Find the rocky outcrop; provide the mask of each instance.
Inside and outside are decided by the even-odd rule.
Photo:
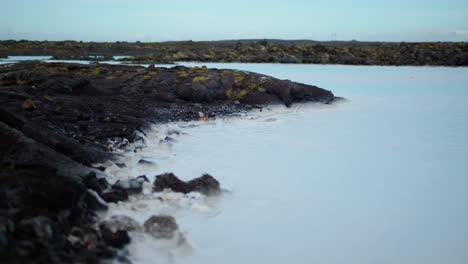
[[[139,137],[151,123],[179,120],[204,120],[218,116],[232,114],[257,108],[262,104],[277,103],[290,104],[303,101],[330,103],[334,100],[333,94],[318,87],[281,80],[263,75],[241,71],[178,67],[168,69],[154,67],[147,69],[142,67],[64,64],[52,64],[36,62],[0,66],[0,263],[96,263],[105,258],[113,258],[116,254],[115,249],[124,247],[130,240],[127,228],[113,229],[112,224],[96,226],[95,210],[106,210],[109,202],[121,202],[142,191],[146,177],[120,181],[111,186],[106,180],[104,172],[94,164],[118,158],[112,151],[126,146],[131,142],[144,139]],[[208,195],[220,194],[219,183],[208,174],[188,182],[183,182],[174,177],[158,177],[154,190],[171,189],[185,193],[195,191]],[[148,220],[144,228],[162,238],[169,237],[173,230],[182,242],[184,239],[171,219],[158,217]],[[173,138],[169,137],[164,141],[171,142]]]
[[[162,122],[176,120],[198,120],[200,112],[207,118],[234,113],[251,109],[257,105],[276,103],[290,105],[295,102],[310,101],[329,103],[334,100],[333,94],[329,91],[313,86],[277,79],[264,75],[241,71],[183,67],[146,69],[142,67],[63,64],[32,62],[0,67],[0,116],[8,125],[20,130],[28,136],[51,146],[60,152],[86,164],[90,164],[108,158],[108,150],[115,146],[108,141],[125,138],[131,141],[135,140],[135,131],[143,131],[149,122]]]
[[[206,174],[198,178],[193,179],[187,182],[183,181],[178,178],[172,173],[165,173],[160,175],[156,176],[154,183],[153,190],[157,192],[161,192],[165,190],[165,189],[169,189],[175,192],[178,192],[186,194],[192,192],[199,192],[205,195],[217,195],[221,193],[220,185],[219,182],[210,175]]]

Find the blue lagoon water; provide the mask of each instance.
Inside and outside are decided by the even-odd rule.
[[[229,192],[213,204],[208,203],[209,214],[183,207],[172,211],[193,247],[192,256],[167,260],[176,263],[309,263],[340,264],[413,263],[468,263],[468,68],[420,67],[380,67],[255,64],[205,64],[209,67],[247,70],[319,86],[333,91],[335,95],[345,97],[348,101],[328,106],[305,104],[288,109],[279,105],[241,117],[188,124],[172,124],[172,128],[184,132],[170,148],[150,143],[140,156],[158,163],[157,167],[146,169],[145,173],[150,176],[169,171],[186,180],[199,176],[205,172],[213,174]],[[135,238],[131,259],[138,263],[151,263],[159,254]],[[150,215],[164,210],[147,200],[147,210],[133,211],[127,207],[116,207],[112,213],[127,213],[141,221]],[[164,128],[155,127],[153,137],[164,137]],[[135,165],[130,173],[139,174],[143,169]],[[188,66],[198,66],[202,64],[183,63]]]
[[[149,192],[126,203],[113,205],[105,217],[115,214],[127,214],[142,222],[151,215],[161,213],[174,215],[192,248],[191,254],[176,254],[169,245],[154,244],[146,237],[131,232],[133,241],[129,248],[129,258],[136,263],[250,263],[395,264],[468,264],[468,68],[426,67],[390,67],[323,65],[233,64],[204,64],[208,67],[246,70],[315,85],[331,90],[335,95],[345,97],[348,101],[330,105],[301,104],[289,109],[282,106],[275,106],[239,117],[189,123],[178,123],[156,126],[147,135],[145,148],[139,153],[126,153],[126,169],[109,165],[107,171],[114,179],[145,174],[152,180],[157,173],[173,172],[182,179],[189,180],[206,172],[215,176],[229,193],[213,200],[192,196],[188,198],[168,195],[163,203]],[[182,132],[173,144],[159,143],[169,129]],[[155,162],[156,166],[138,165],[140,157]],[[180,63],[187,66],[202,66],[196,63]]]

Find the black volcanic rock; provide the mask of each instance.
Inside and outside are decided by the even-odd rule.
[[[35,259],[41,263],[97,263],[103,259],[116,257],[113,247],[120,248],[130,241],[126,231],[97,229],[95,210],[105,210],[108,202],[117,202],[127,200],[129,194],[141,192],[143,183],[148,180],[143,177],[118,183],[111,188],[105,178],[105,168],[98,164],[121,157],[112,150],[130,146],[138,140],[145,141],[140,135],[153,123],[181,120],[204,120],[259,108],[258,104],[281,103],[289,105],[295,102],[305,101],[331,103],[335,99],[331,92],[317,87],[277,79],[264,75],[240,71],[182,67],[149,69],[132,66],[88,65],[57,63],[27,62],[0,66],[0,263],[28,263]],[[185,193],[196,191],[209,195],[220,193],[219,183],[208,174],[185,183],[173,175],[157,177],[154,187],[156,191],[168,188]]]
[[[185,193],[184,194],[192,192],[199,192],[206,195],[217,195],[221,193],[220,185],[218,181],[211,176],[206,174],[198,178],[193,179],[187,182],[183,181],[178,178],[172,173],[167,173],[156,176],[154,183],[153,190],[157,192],[161,192],[165,189],[170,189],[175,192]]]
[[[191,190],[187,184],[183,181],[181,180],[172,173],[165,173],[160,175],[156,176],[155,180],[153,184],[153,190],[157,192],[161,192],[165,189],[170,189],[175,192],[187,193],[191,192]]]

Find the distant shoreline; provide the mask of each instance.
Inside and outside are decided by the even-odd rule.
[[[90,56],[99,56],[94,60],[106,59],[113,55],[128,56],[118,61],[130,61],[139,63],[158,64],[174,63],[178,61],[195,62],[234,63],[274,63],[297,64],[332,64],[355,65],[406,66],[468,66],[468,42],[374,42],[336,41],[322,42],[303,40],[239,40],[194,42],[188,41],[152,43],[136,42],[119,42],[107,43],[103,42],[51,41],[4,40],[0,42],[0,56],[51,56],[63,60],[88,60]]]

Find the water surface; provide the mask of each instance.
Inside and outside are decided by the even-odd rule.
[[[146,209],[138,211],[118,208],[110,212],[131,214],[142,221],[151,214],[167,211],[174,215],[195,249],[191,257],[167,259],[176,263],[325,263],[426,263],[468,263],[468,132],[468,69],[436,67],[382,67],[250,64],[207,64],[208,67],[241,69],[320,86],[331,90],[337,95],[348,98],[349,102],[331,106],[303,105],[290,109],[279,107],[242,117],[190,125],[175,124],[171,127],[187,133],[175,138],[179,141],[169,146],[158,144],[158,138],[166,136],[163,127],[156,128],[149,136],[149,146],[139,155],[158,163],[157,167],[143,168],[130,166],[130,174],[145,173],[150,176],[170,170],[186,181],[207,172],[215,176],[230,193],[222,197],[220,201],[180,206],[172,211],[161,205],[151,207],[151,201],[145,201]],[[131,258],[138,263],[149,263],[160,255],[137,239],[131,247],[136,252]],[[207,207],[200,211],[200,204]],[[185,63],[190,66],[199,64]]]

